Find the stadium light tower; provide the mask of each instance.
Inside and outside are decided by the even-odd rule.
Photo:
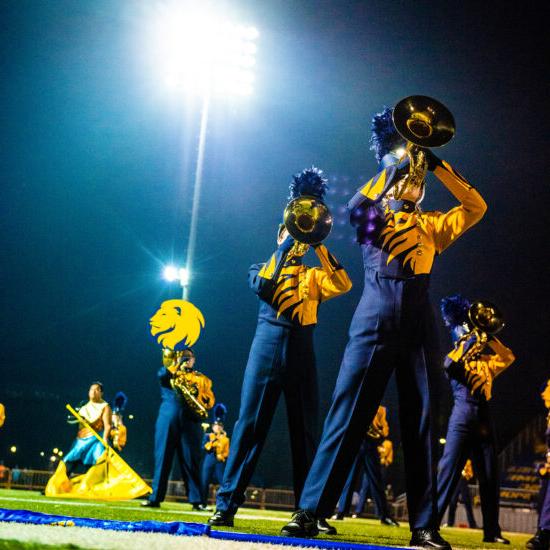
[[[220,97],[248,97],[254,92],[254,71],[259,33],[255,27],[235,23],[228,18],[208,12],[195,3],[192,8],[188,5],[167,6],[154,23],[153,41],[162,79],[168,90],[183,95],[199,95],[202,99],[202,105],[193,191],[192,208],[185,266],[188,274],[192,272],[196,246],[198,218],[202,184],[206,138],[210,101]],[[189,281],[183,286],[185,300],[189,290]]]

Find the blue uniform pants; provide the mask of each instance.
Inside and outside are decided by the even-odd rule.
[[[435,441],[430,404],[430,378],[437,362],[434,319],[428,297],[429,276],[417,276],[410,279],[398,279],[381,276],[377,271],[366,269],[364,291],[351,323],[348,341],[333,394],[331,406],[325,421],[322,438],[302,494],[300,507],[322,517],[331,515],[359,449],[365,428],[372,422],[391,375],[395,371],[398,392],[402,440],[404,452],[409,520],[411,528],[429,528],[437,526]]]
[[[222,484],[226,461],[218,461],[214,452],[210,452],[205,455],[201,469],[201,480],[202,502],[206,504],[208,500],[209,487],[211,483],[218,484]]]
[[[180,465],[182,477],[186,486],[189,503],[196,504],[202,503],[200,487],[200,472],[201,446],[203,434],[200,422],[192,418],[186,407],[171,391],[167,390],[166,396],[163,395],[155,428],[155,468],[152,486],[153,492],[148,499],[155,502],[162,502],[166,494],[167,487],[174,456],[176,453]]]
[[[461,478],[461,474],[467,459],[471,458],[474,471],[478,479],[482,512],[484,537],[489,538],[500,536],[501,532],[498,519],[499,513],[499,498],[500,494],[498,463],[493,429],[490,417],[488,405],[485,401],[476,402],[462,399],[456,399],[450,416],[444,452],[439,464],[438,485],[438,501],[439,519],[441,520]]]
[[[234,514],[245,499],[245,491],[251,479],[262,449],[281,394],[285,397],[292,457],[294,494],[298,503],[308,470],[312,462],[316,446],[318,407],[318,389],[313,342],[313,326],[301,327],[280,326],[260,317],[250,352],[243,380],[239,417],[233,431],[231,446],[222,484],[217,493],[217,509]]]

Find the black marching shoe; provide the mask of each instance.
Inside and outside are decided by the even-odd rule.
[[[208,520],[208,524],[214,526],[221,526],[234,527],[234,515],[226,511],[217,510]]]
[[[192,506],[192,510],[195,511],[211,512],[213,510],[207,507],[209,506],[201,503],[198,504],[193,504]]]
[[[451,545],[440,536],[438,529],[434,528],[421,528],[412,530],[412,536],[410,542],[410,546],[424,548],[439,550],[451,550]]]
[[[510,540],[509,540],[505,538],[501,536],[503,535],[497,535],[499,536],[491,537],[485,537],[483,538],[483,542],[488,543],[498,543],[506,545],[510,545]]]
[[[385,525],[395,527],[399,527],[399,523],[396,520],[389,516],[388,516],[381,518],[381,520],[380,521],[382,525]]]
[[[281,529],[281,535],[289,537],[315,537],[320,533],[317,524],[317,518],[312,513],[305,510],[299,510],[294,513],[290,522]]]
[[[337,531],[335,527],[330,525],[327,521],[327,520],[323,518],[319,518],[318,520],[317,518],[317,527],[320,533],[328,535],[336,535]]]
[[[143,507],[156,508],[160,508],[160,503],[155,501],[148,500],[144,500],[146,501],[141,502],[141,506]]]
[[[525,547],[529,550],[550,550],[550,530],[540,529],[536,532],[535,536],[528,540]]]

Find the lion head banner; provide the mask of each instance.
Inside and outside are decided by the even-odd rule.
[[[163,302],[158,310],[150,319],[151,333],[162,347],[174,350],[192,347],[198,339],[202,328],[204,328],[205,322],[204,318],[200,310],[190,302],[179,299],[172,299]]]

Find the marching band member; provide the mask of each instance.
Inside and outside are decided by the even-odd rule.
[[[364,291],[351,323],[348,342],[340,369],[320,444],[303,490],[298,510],[280,533],[287,536],[313,536],[317,534],[316,518],[331,515],[361,443],[365,422],[372,422],[391,375],[395,369],[398,394],[405,463],[409,523],[412,533],[410,545],[444,549],[451,547],[439,536],[436,500],[436,449],[431,416],[430,393],[430,362],[435,362],[434,352],[436,333],[428,293],[430,274],[434,259],[483,217],[487,207],[479,193],[455,170],[428,150],[414,148],[400,161],[395,150],[405,144],[393,125],[391,108],[373,118],[373,145],[381,170],[350,200],[351,222],[356,227],[365,267]],[[426,169],[432,171],[460,204],[447,212],[421,212],[419,205],[423,197]]]
[[[546,456],[546,464],[542,466],[539,472],[543,478],[543,482],[541,488],[541,504],[538,527],[536,534],[527,542],[526,547],[529,550],[549,550],[550,546],[550,491],[549,487],[550,473],[550,380],[548,380],[547,386],[541,395],[543,399],[545,406],[548,410],[546,437],[548,448]]]
[[[123,412],[127,403],[127,396],[120,390],[114,397],[112,411],[112,427],[110,433],[113,447],[119,451],[122,451],[127,442],[127,428],[124,423],[123,418]]]
[[[473,512],[472,501],[468,485],[468,483],[474,476],[471,459],[468,459],[462,471],[461,476],[456,489],[452,497],[448,507],[448,511],[447,526],[451,527],[455,525],[456,510],[459,498],[460,498],[465,508],[469,527],[473,529],[477,529],[477,526]]]
[[[201,407],[205,412],[214,406],[215,400],[210,379],[195,369],[195,354],[190,348],[179,351],[166,348],[163,351],[163,366],[158,371],[161,393],[161,403],[155,429],[155,467],[153,481],[153,493],[141,505],[149,507],[159,507],[165,496],[174,455],[177,454],[184,482],[186,486],[188,499],[194,510],[206,510],[206,504],[202,500],[200,485],[200,468],[202,432],[200,417],[194,407]],[[187,397],[184,391],[191,392],[192,398]],[[177,388],[183,384],[183,391]]]
[[[251,479],[264,443],[280,396],[285,395],[291,444],[295,498],[298,503],[306,476],[315,452],[318,409],[318,385],[313,343],[313,334],[317,319],[317,310],[320,303],[351,290],[351,282],[345,271],[322,243],[313,247],[322,267],[311,268],[301,262],[309,246],[293,241],[285,226],[281,224],[277,236],[278,248],[265,264],[254,264],[249,271],[249,285],[260,299],[258,321],[243,380],[239,418],[234,428],[231,447],[222,485],[217,492],[217,511],[209,520],[209,524],[232,526],[235,513],[245,500],[245,490]],[[322,198],[326,191],[326,181],[318,169],[313,168],[296,175],[290,187],[291,199],[304,195]],[[323,529],[335,532],[323,519],[330,515],[328,511],[320,522]]]
[[[362,512],[366,499],[368,489],[374,501],[377,513],[380,518],[382,524],[390,526],[399,526],[393,518],[386,497],[381,467],[382,463],[389,465],[393,459],[393,449],[390,442],[387,438],[389,434],[389,426],[385,407],[379,406],[374,419],[365,435],[357,457],[351,470],[338,505],[338,512],[332,519],[343,519],[351,504],[354,483],[363,469],[364,476],[360,476],[362,481],[359,500],[355,509],[357,515]]]
[[[478,480],[483,520],[484,542],[510,544],[502,535],[498,517],[500,493],[496,446],[488,402],[490,398],[493,379],[511,365],[515,359],[511,350],[505,346],[495,337],[490,337],[483,352],[464,365],[462,360],[467,350],[467,345],[461,337],[468,334],[474,328],[468,318],[470,303],[460,295],[445,297],[441,302],[441,314],[455,344],[455,349],[448,354],[445,365],[450,380],[454,403],[449,421],[444,452],[439,464],[438,483],[438,512],[441,519],[457,487],[467,458],[471,457]]]
[[[215,406],[214,413],[215,419],[212,425],[212,431],[204,434],[203,446],[206,452],[202,465],[201,472],[202,501],[207,505],[209,488],[210,483],[222,484],[226,461],[229,454],[230,440],[224,429],[224,423],[227,412],[227,408],[224,404],[220,403]]]

